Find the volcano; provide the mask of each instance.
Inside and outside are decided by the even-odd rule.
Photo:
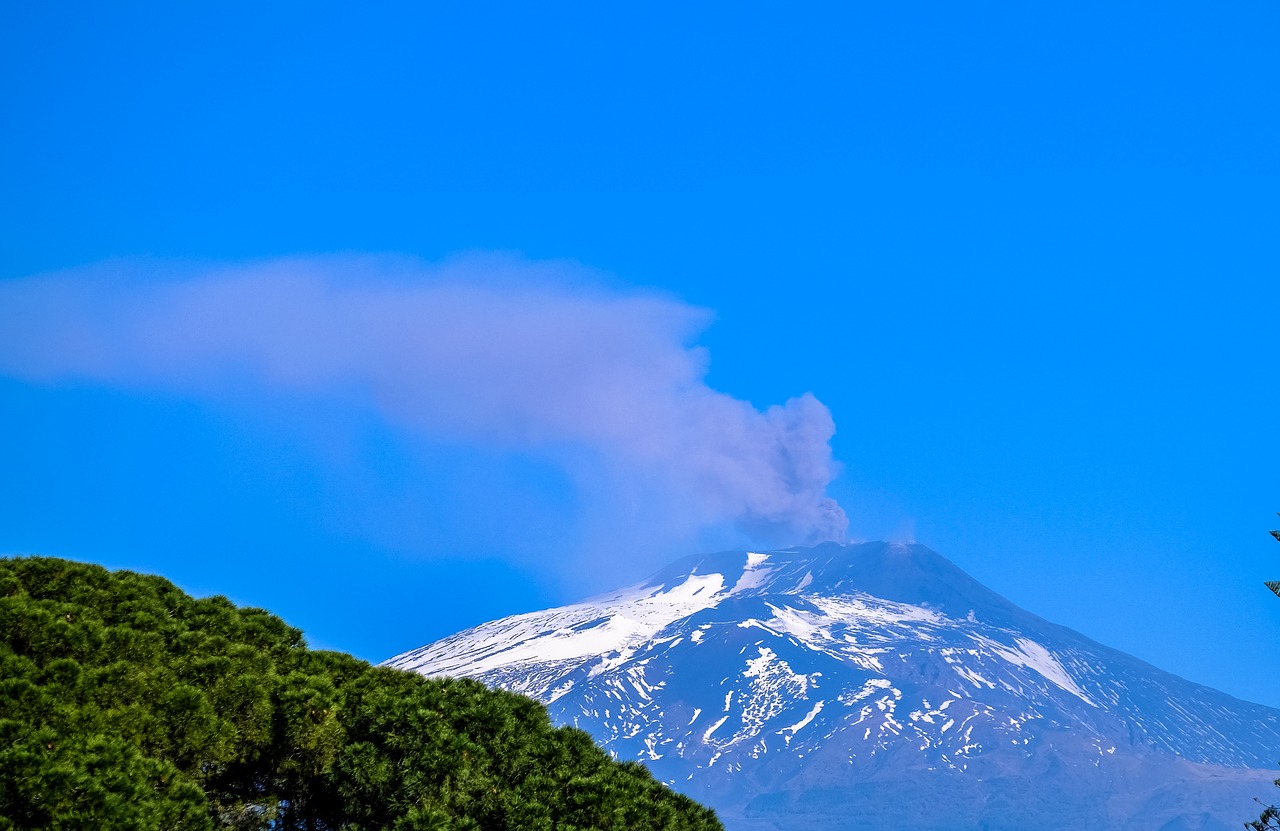
[[[639,584],[573,605],[493,621],[393,658],[387,664],[433,676],[466,676],[532,697],[546,704],[555,722],[584,729],[618,758],[641,761],[671,786],[717,809],[729,831],[917,829],[1061,829],[1065,831],[1235,829],[1259,812],[1254,797],[1270,799],[1280,747],[1280,711],[1243,701],[1172,675],[1021,609],[923,545],[878,543],[698,555],[679,561]]]

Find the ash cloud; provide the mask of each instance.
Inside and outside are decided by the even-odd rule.
[[[574,265],[474,256],[434,265],[403,259],[353,256],[285,259],[245,265],[205,267],[126,263],[0,282],[0,372],[36,382],[84,381],[216,398],[248,389],[271,394],[335,396],[371,405],[391,426],[437,441],[462,442],[540,456],[559,463],[584,488],[602,485],[689,531],[730,523],[757,538],[785,542],[844,539],[846,514],[824,491],[836,472],[829,442],[835,429],[828,409],[809,393],[762,410],[706,385],[707,355],[692,342],[711,320],[708,313],[657,293],[606,286],[597,275]]]

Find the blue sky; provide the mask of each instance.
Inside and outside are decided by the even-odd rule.
[[[220,593],[279,612],[317,643],[377,660],[485,619],[556,603],[632,579],[693,547],[771,542],[816,521],[821,487],[843,507],[852,539],[917,538],[1023,606],[1186,677],[1280,707],[1267,656],[1280,635],[1280,605],[1259,583],[1280,577],[1280,547],[1266,535],[1280,509],[1276,311],[1280,308],[1280,74],[1275,3],[1231,4],[971,4],[651,5],[622,10],[570,4],[341,7],[327,4],[77,7],[50,2],[6,9],[0,39],[0,314],[0,551],[48,553],[164,573],[193,593]],[[461,366],[462,381],[411,361],[418,342],[378,316],[450,308],[461,332],[483,335],[430,346],[498,356]],[[248,335],[221,340],[190,315],[204,285]],[[647,415],[615,436],[609,417],[573,419],[613,385],[627,390],[614,411]],[[804,451],[757,459],[766,472],[733,479],[721,462],[766,445]],[[275,314],[250,326],[222,286],[235,279]],[[422,287],[472,287],[482,298],[454,307],[416,292]],[[627,396],[653,382],[666,422]],[[475,411],[405,395],[428,388],[450,402],[499,402]],[[677,451],[738,433],[710,460]],[[826,468],[822,412],[797,403],[810,393],[835,425]],[[136,325],[174,323],[145,348]],[[520,385],[475,386],[498,366]],[[509,309],[540,307],[540,330]],[[63,304],[47,292],[59,280],[73,287]]]

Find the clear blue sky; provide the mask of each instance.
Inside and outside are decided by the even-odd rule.
[[[526,272],[550,261],[579,263],[587,277],[554,277],[562,296],[647,297],[713,315],[685,334],[710,357],[706,387],[764,410],[809,392],[830,409],[839,474],[826,490],[847,512],[851,538],[917,538],[1025,607],[1185,677],[1280,707],[1273,657],[1280,634],[1280,603],[1259,584],[1280,577],[1280,547],[1266,535],[1280,507],[1278,312],[1280,305],[1280,6],[1267,0],[1228,4],[1002,3],[523,5],[443,3],[358,8],[326,4],[8,4],[0,20],[0,287],[71,267],[100,275],[146,262],[153,282],[188,280],[193,261],[218,270],[298,255],[323,264],[388,253],[433,263],[500,252]],[[268,607],[305,630],[312,642],[378,660],[486,619],[564,601],[635,578],[688,545],[726,540],[724,528],[644,538],[645,490],[634,499],[613,553],[605,543],[619,496],[597,499],[577,464],[475,431],[418,429],[353,396],[258,387],[210,394],[197,366],[141,381],[125,373],[37,376],[14,347],[12,310],[0,391],[0,551],[45,553],[164,573],[189,590]],[[108,302],[75,325],[123,326]],[[620,359],[647,367],[649,351]]]

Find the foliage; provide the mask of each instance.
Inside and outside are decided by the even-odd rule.
[[[1275,806],[1267,806],[1262,813],[1258,821],[1245,822],[1245,827],[1254,831],[1274,831],[1280,828],[1280,810]],[[1280,787],[1280,780],[1276,780],[1276,784]]]
[[[307,649],[299,632],[264,610],[237,607],[223,597],[193,599],[162,578],[49,558],[0,559],[0,831],[27,829],[130,831],[253,829],[324,831],[553,831],[644,829],[715,831],[721,828],[713,813],[655,781],[641,764],[615,762],[578,729],[553,728],[543,707],[528,699],[465,680],[429,680],[411,673],[372,666],[347,655]]]
[[[1245,827],[1254,831],[1280,831],[1280,809],[1273,805],[1265,806],[1259,820],[1245,823]],[[1269,581],[1264,584],[1274,593],[1280,596],[1280,581]],[[1271,530],[1271,535],[1280,542],[1280,530]],[[1280,788],[1280,779],[1276,779],[1275,784]]]

